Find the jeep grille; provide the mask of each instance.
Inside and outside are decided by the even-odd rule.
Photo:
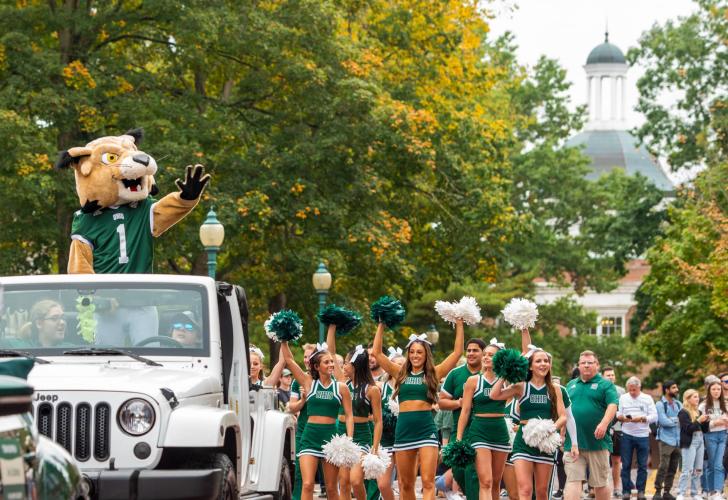
[[[80,403],[76,405],[75,409],[67,402],[59,404],[54,408],[50,402],[44,402],[38,405],[37,416],[37,427],[39,432],[49,438],[54,440],[81,462],[86,461],[90,458],[92,450],[95,460],[103,461],[109,458],[110,422],[111,409],[109,403],[98,403],[93,409],[89,403]],[[55,421],[55,436],[53,433]]]

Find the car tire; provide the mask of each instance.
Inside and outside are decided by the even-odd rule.
[[[291,472],[292,469],[288,459],[284,457],[282,460],[278,491],[273,494],[274,500],[287,500],[292,498],[292,492],[293,488]]]
[[[222,453],[214,453],[207,455],[203,455],[190,460],[184,466],[185,468],[200,469],[221,469],[222,473],[221,480],[219,500],[232,500],[237,499],[238,493],[237,478],[234,466],[232,462],[228,456]]]

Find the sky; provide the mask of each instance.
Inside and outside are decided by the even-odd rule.
[[[618,46],[625,54],[629,48],[637,45],[641,34],[652,27],[655,23],[662,24],[667,20],[686,16],[697,10],[694,2],[687,0],[496,0],[485,6],[497,16],[490,21],[491,31],[496,36],[508,31],[514,33],[520,63],[533,66],[542,54],[555,59],[567,70],[567,79],[572,82],[572,105],[578,105],[586,103],[586,76],[583,66],[590,51],[604,41],[605,24],[608,24],[610,42]],[[627,74],[626,90],[627,104],[627,126],[632,127],[639,125],[643,120],[642,116],[633,110],[638,98],[636,83],[643,70],[638,67],[631,67]]]

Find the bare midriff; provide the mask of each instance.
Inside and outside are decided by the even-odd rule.
[[[476,417],[491,418],[500,418],[505,416],[504,414],[500,413],[479,413],[475,414]]]
[[[332,417],[323,416],[317,415],[313,415],[315,416],[309,416],[307,421],[308,423],[323,424],[332,424],[336,422],[336,419]]]
[[[410,400],[406,401],[400,402],[399,407],[399,412],[420,411],[432,411],[432,404],[426,401],[418,400]]]
[[[368,422],[373,419],[369,417],[364,417],[354,416],[353,419],[354,419],[354,423],[364,423]],[[344,424],[346,420],[344,415],[339,415],[338,420]]]

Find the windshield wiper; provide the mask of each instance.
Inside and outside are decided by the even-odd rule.
[[[0,357],[26,357],[40,364],[50,364],[51,362],[47,360],[37,357],[27,352],[18,350],[0,349]]]
[[[150,366],[164,366],[159,363],[129,351],[120,349],[108,348],[80,348],[62,352],[65,355],[124,355],[136,360],[144,363]]]

